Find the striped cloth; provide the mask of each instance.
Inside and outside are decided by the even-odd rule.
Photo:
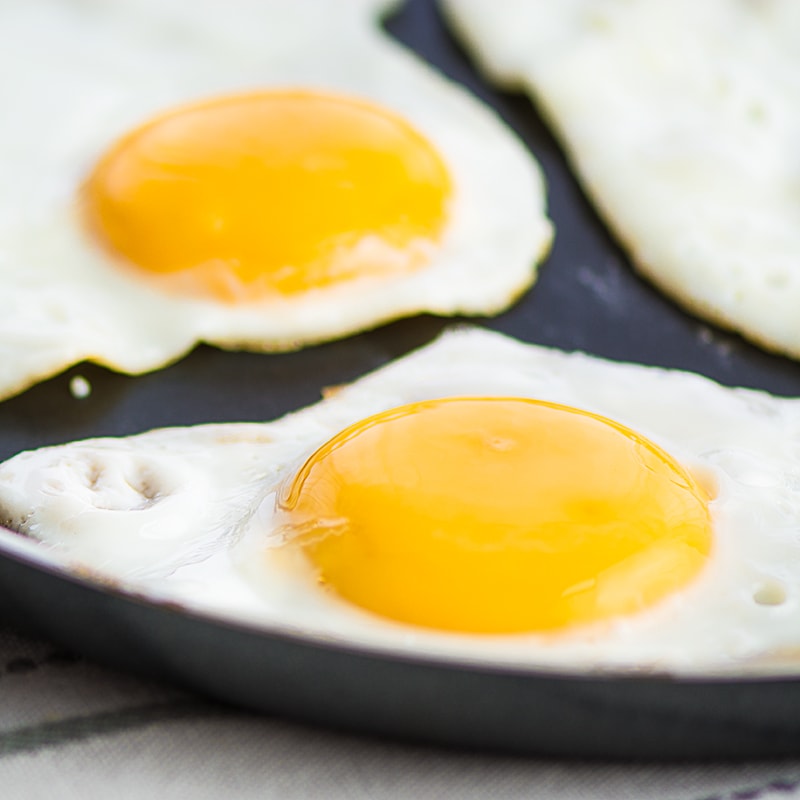
[[[75,800],[142,798],[314,798],[380,800],[384,798],[459,798],[535,798],[539,800],[648,800],[783,800],[800,797],[800,760],[752,763],[655,765],[646,764],[590,763],[475,754],[378,740],[308,727],[289,721],[235,711],[179,690],[109,671],[53,645],[0,629],[0,798],[53,798]]]

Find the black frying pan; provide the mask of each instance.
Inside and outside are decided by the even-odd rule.
[[[438,663],[353,650],[303,638],[228,625],[128,596],[42,567],[24,555],[0,552],[0,610],[6,617],[105,663],[172,681],[234,704],[337,726],[442,743],[546,754],[635,758],[681,758],[791,755],[800,752],[800,679],[688,681],[655,676],[563,675]],[[617,359],[694,370],[727,384],[755,387],[786,395],[800,395],[800,367],[688,316],[635,275],[583,196],[554,141],[526,99],[499,93],[480,79],[444,27],[431,0],[412,0],[386,24],[391,33],[494,107],[532,148],[548,177],[551,215],[557,227],[555,246],[535,288],[505,315],[476,323],[528,341]],[[170,369],[131,379],[85,363],[0,405],[0,459],[24,449],[97,435],[124,435],[160,426],[218,421],[265,420],[317,400],[322,386],[346,382],[432,339],[448,322],[420,316],[342,341],[284,355],[226,353],[202,346]],[[68,390],[71,375],[85,375],[95,388],[89,399],[75,400]]]

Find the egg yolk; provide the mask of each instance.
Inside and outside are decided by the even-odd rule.
[[[289,546],[300,546],[326,586],[350,602],[395,620],[450,631],[496,633],[556,630],[640,611],[691,582],[704,564],[713,544],[707,494],[673,458],[645,438],[615,422],[584,411],[540,401],[512,398],[453,398],[416,403],[379,414],[344,430],[312,455],[278,497],[279,514],[286,515]]]
[[[432,145],[403,119],[369,102],[316,91],[270,91],[221,98],[180,108],[145,124],[119,141],[99,162],[82,189],[82,207],[88,227],[108,251],[172,291],[223,301],[257,300],[269,295],[291,295],[361,277],[403,274],[424,266],[444,229],[451,186],[447,168]]]

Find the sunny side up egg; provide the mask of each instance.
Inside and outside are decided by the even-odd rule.
[[[391,4],[382,0],[319,1],[237,0],[222,7],[216,2],[113,0],[103,3],[45,0],[36,4],[6,3],[0,9],[0,46],[7,74],[25,77],[0,84],[4,121],[0,139],[0,284],[5,305],[0,324],[0,399],[84,359],[135,374],[163,366],[202,341],[229,348],[284,350],[358,331],[397,317],[418,312],[484,314],[498,313],[530,286],[551,237],[541,176],[535,162],[493,113],[414,58],[380,31],[377,18]]]
[[[97,439],[20,454],[0,466],[0,521],[13,530],[0,535],[3,549],[202,613],[255,626],[399,653],[573,670],[628,669],[697,673],[796,670],[800,592],[796,568],[800,546],[800,403],[758,392],[725,388],[697,375],[561,353],[475,329],[460,329],[301,410],[274,422],[164,429],[122,439]]]

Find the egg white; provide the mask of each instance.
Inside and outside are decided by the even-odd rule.
[[[189,2],[42,0],[36,3],[4,3],[0,8],[0,42],[7,79],[0,82],[4,120],[0,136],[0,286],[5,304],[0,319],[0,400],[85,358],[130,374],[152,370],[180,357],[199,340],[230,348],[284,350],[346,334],[413,312],[490,314],[505,308],[535,280],[536,264],[549,246],[552,228],[545,215],[544,185],[537,165],[496,115],[392,42],[378,27],[378,17],[392,4],[384,0],[299,0],[237,0],[233,3]],[[120,268],[89,238],[79,219],[75,194],[101,154],[122,135],[163,111],[200,99],[257,89],[287,87],[315,88],[368,99],[405,118],[436,147],[451,172],[455,192],[448,227],[430,265],[413,274],[389,279],[363,279],[288,298],[234,306],[164,294]]]
[[[449,18],[487,74],[503,84],[528,91],[560,137],[584,186],[642,274],[694,313],[740,333],[768,349],[800,358],[800,149],[800,6],[793,0],[719,0],[659,2],[655,0],[511,0],[500,4],[487,0],[443,0]]]
[[[0,522],[26,535],[1,532],[2,548],[109,582],[148,598],[182,604],[187,609],[250,625],[395,652],[432,657],[572,670],[603,669],[667,670],[678,673],[797,671],[800,625],[800,400],[776,398],[759,391],[726,388],[696,374],[611,362],[578,353],[565,354],[473,328],[448,331],[435,342],[331,394],[318,404],[268,423],[227,424],[159,430],[126,438],[89,440],[20,454],[0,466]],[[712,555],[698,578],[681,591],[641,613],[552,635],[531,634],[480,636],[435,632],[390,621],[352,606],[320,588],[302,556],[283,548],[272,510],[275,492],[317,447],[349,424],[385,409],[427,398],[460,395],[507,395],[538,398],[582,408],[624,423],[661,446],[714,491],[711,507],[714,530]]]

